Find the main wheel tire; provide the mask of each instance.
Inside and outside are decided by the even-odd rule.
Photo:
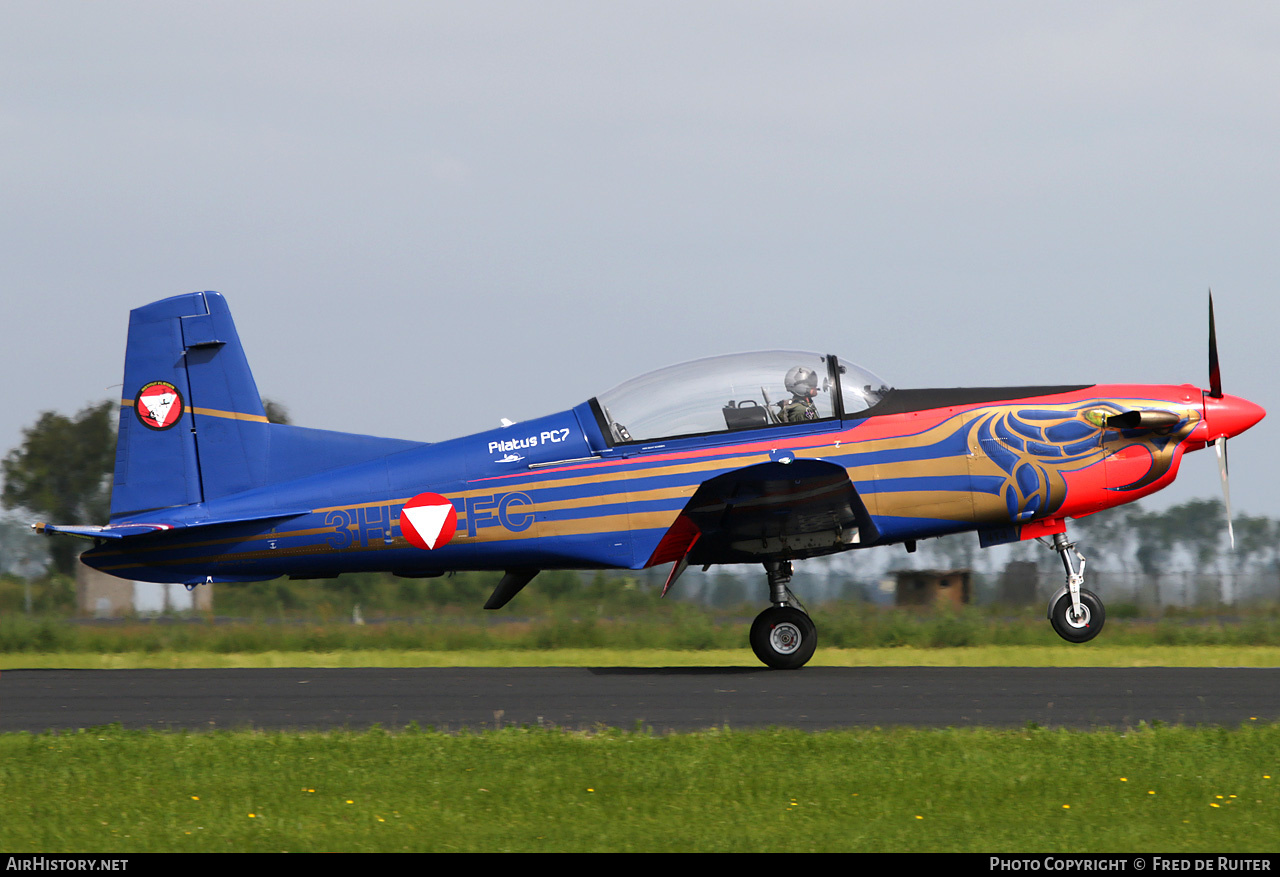
[[[1062,594],[1053,605],[1050,615],[1051,624],[1058,635],[1069,642],[1076,643],[1086,642],[1097,636],[1105,623],[1105,610],[1101,601],[1094,593],[1081,588],[1080,599],[1082,618],[1071,618],[1072,602],[1069,592]]]
[[[755,654],[764,664],[774,669],[797,669],[805,665],[813,655],[817,644],[816,627],[808,615],[792,607],[770,607],[762,612],[753,622],[750,633],[750,643]]]

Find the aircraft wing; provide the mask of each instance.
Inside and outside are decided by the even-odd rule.
[[[726,473],[702,484],[660,542],[650,560],[650,565],[676,560],[668,586],[688,563],[703,564],[760,562],[771,559],[796,559],[834,553],[860,542],[874,541],[877,533],[844,468],[824,461],[786,458]]]

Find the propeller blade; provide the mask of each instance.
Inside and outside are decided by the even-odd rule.
[[[1222,398],[1223,394],[1222,389],[1219,365],[1214,317],[1212,293],[1210,289],[1209,298],[1209,360],[1210,398]]]
[[[1224,498],[1224,503],[1231,549],[1235,548],[1228,478],[1228,466],[1226,444],[1226,436],[1217,439],[1213,442],[1218,459],[1219,469]]]

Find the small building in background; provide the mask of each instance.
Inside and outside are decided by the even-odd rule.
[[[1038,596],[1039,580],[1038,565],[1033,561],[1009,561],[999,579],[997,597],[999,603],[1010,606],[1033,605],[1043,598]]]
[[[900,570],[896,574],[895,606],[937,606],[941,605],[957,607],[971,603],[971,569],[951,570]]]
[[[125,580],[94,569],[82,563],[77,566],[77,607],[80,614],[99,618],[195,611],[212,611],[212,586],[200,586],[189,592],[182,584],[155,583]]]

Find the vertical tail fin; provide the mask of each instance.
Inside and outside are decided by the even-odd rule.
[[[202,502],[265,484],[269,442],[267,418],[225,299],[214,291],[171,297],[131,311],[111,508],[112,521],[122,520],[145,511]]]

